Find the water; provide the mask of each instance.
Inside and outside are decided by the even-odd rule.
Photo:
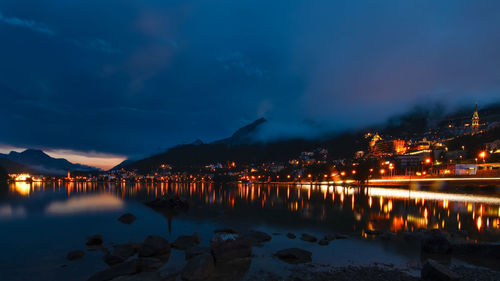
[[[396,232],[421,228],[439,228],[451,233],[466,231],[471,239],[479,241],[497,241],[500,236],[500,195],[494,187],[485,191],[475,188],[448,188],[444,190],[411,190],[404,188],[348,188],[324,185],[294,185],[246,184],[219,186],[205,183],[191,184],[143,184],[49,183],[14,183],[0,191],[0,270],[3,280],[85,280],[94,273],[107,267],[102,260],[102,251],[88,251],[85,245],[86,237],[95,234],[103,234],[105,247],[131,241],[142,241],[148,234],[159,234],[173,242],[178,236],[196,232],[203,237],[202,245],[207,245],[215,229],[228,226],[239,229],[251,229],[260,230],[273,235],[273,239],[263,247],[254,248],[255,257],[247,270],[251,274],[262,269],[283,273],[289,267],[271,255],[278,250],[291,247],[305,248],[313,252],[313,262],[320,264],[346,265],[382,262],[404,268],[421,260],[418,246],[405,242],[379,241],[363,234],[368,229]],[[192,207],[186,212],[157,212],[141,203],[168,193],[175,193],[189,199]],[[298,240],[290,240],[284,234],[289,232],[297,234],[308,233],[318,237],[335,232],[349,234],[352,238],[344,240],[336,240],[326,247]],[[181,269],[185,262],[183,252],[174,250],[162,271],[171,272]],[[70,262],[65,259],[67,252],[78,249],[86,250],[85,259]],[[132,213],[138,218],[131,226],[116,221],[118,217],[127,211]]]

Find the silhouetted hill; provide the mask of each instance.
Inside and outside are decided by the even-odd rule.
[[[260,118],[250,124],[243,127],[237,130],[231,137],[213,142],[213,144],[238,145],[251,144],[256,142],[256,135],[257,131],[261,125],[268,121],[264,118]]]
[[[0,167],[2,167],[6,172],[10,174],[23,173],[31,173],[35,172],[35,170],[29,167],[16,162],[9,159],[5,158],[0,155]]]
[[[59,158],[59,159],[51,157],[42,151],[34,149],[28,149],[20,153],[13,151],[8,154],[0,154],[0,158],[6,159],[12,161],[11,163],[5,163],[4,167],[8,170],[11,169],[15,170],[20,168],[24,169],[28,169],[32,172],[36,171],[45,174],[63,174],[69,171],[94,171],[99,169],[79,164],[74,164],[65,159]]]
[[[379,132],[386,138],[421,139],[428,133],[429,129],[448,124],[452,120],[463,120],[456,124],[463,127],[463,123],[470,122],[474,107],[461,108],[447,114],[443,105],[435,104],[436,105],[418,106],[413,108],[406,113],[391,117],[383,124],[334,135],[327,135],[314,139],[298,138],[265,142],[257,140],[257,135],[261,126],[266,124],[267,120],[259,119],[250,124],[239,129],[230,137],[207,144],[197,142],[186,145],[180,145],[169,149],[165,152],[136,161],[124,163],[120,166],[128,170],[136,169],[143,174],[153,171],[162,164],[170,164],[179,169],[188,168],[194,168],[213,163],[235,162],[239,164],[244,164],[279,161],[286,161],[293,158],[297,158],[301,152],[313,150],[320,147],[328,150],[328,159],[352,158],[356,151],[367,149],[369,139],[363,137],[366,132]],[[483,106],[479,113],[482,119],[491,122],[500,121],[500,103]]]

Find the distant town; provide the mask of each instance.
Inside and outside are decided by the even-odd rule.
[[[303,151],[285,160],[255,162],[230,160],[217,162],[182,165],[162,161],[162,157],[152,156],[156,160],[148,162],[141,160],[149,165],[147,169],[140,169],[138,164],[120,165],[108,171],[91,170],[83,171],[67,171],[62,175],[48,175],[24,172],[9,174],[9,181],[37,182],[48,181],[71,182],[254,182],[324,182],[336,184],[378,184],[417,181],[464,181],[483,182],[500,180],[500,121],[481,121],[477,103],[474,110],[470,115],[470,120],[461,123],[451,120],[426,131],[423,136],[411,137],[385,134],[374,131],[369,131],[356,135],[357,150],[349,157],[332,159],[327,148],[320,146],[307,151]],[[253,128],[248,126],[233,134],[241,139],[241,134],[250,132]],[[203,146],[203,144],[191,144],[188,148]],[[207,145],[206,150],[220,147]]]

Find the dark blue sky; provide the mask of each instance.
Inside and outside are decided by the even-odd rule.
[[[240,0],[169,0],[74,0],[1,0],[0,5],[0,144],[13,146],[100,152],[127,155],[141,154],[199,138],[210,141],[227,136],[239,127],[261,117],[266,117],[276,124],[272,132],[278,135],[311,133],[300,122],[307,120],[335,129],[378,122],[415,104],[437,101],[466,102],[487,102],[499,97],[500,83],[500,1],[426,1]]]

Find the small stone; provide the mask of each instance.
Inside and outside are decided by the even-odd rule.
[[[130,275],[134,274],[138,272],[137,263],[136,259],[132,261],[126,262],[116,265],[92,275],[88,280],[89,281],[104,281],[111,280],[118,277],[123,276]]]
[[[292,233],[287,233],[286,236],[290,239],[295,239],[296,237],[296,235]]]
[[[312,260],[312,253],[308,251],[302,249],[296,248],[291,248],[289,249],[281,250],[275,253],[275,257],[276,256],[281,260],[287,263],[294,264],[304,263],[311,262]]]
[[[324,246],[328,245],[329,243],[329,241],[324,239],[323,239],[319,241],[319,245]]]
[[[436,281],[456,281],[460,280],[460,276],[443,265],[439,264],[436,260],[428,260],[424,265],[421,271],[421,277],[423,280]]]
[[[336,236],[336,239],[345,239],[349,238],[349,236],[345,234],[342,234],[338,233],[334,236]]]
[[[382,232],[378,230],[367,230],[364,232],[368,235],[378,235],[382,234]]]
[[[102,245],[103,241],[102,235],[97,234],[87,238],[86,246],[98,246]]]
[[[140,272],[142,273],[134,274],[135,275],[122,276],[112,279],[112,281],[164,281],[164,278],[161,277],[160,273],[156,272]]]
[[[81,259],[85,256],[85,252],[80,250],[74,250],[76,251],[72,251],[67,254],[67,259],[71,261],[79,259]]]
[[[238,233],[235,229],[227,227],[226,228],[222,228],[214,230],[214,233],[223,233],[236,234]]]
[[[127,214],[124,214],[118,218],[119,221],[125,224],[132,224],[136,219],[136,218],[133,214],[129,213],[125,213]]]
[[[317,241],[317,238],[311,235],[307,234],[304,233],[300,238],[301,240],[314,243],[315,242]]]
[[[336,235],[334,234],[327,234],[329,235],[325,235],[323,239],[324,240],[328,241],[329,242],[330,242],[336,239]]]
[[[384,240],[395,240],[397,237],[395,233],[391,232],[386,232],[382,234],[378,237],[381,239]]]
[[[127,243],[125,244],[120,244],[113,246],[113,250],[109,253],[106,254],[103,259],[109,265],[113,265],[124,262],[125,261],[130,257],[137,253],[138,249],[140,248],[140,244],[134,243]]]
[[[182,280],[189,281],[203,280],[208,278],[213,272],[215,268],[214,260],[212,255],[208,254],[203,254],[192,258],[188,262],[182,271],[181,276]]]

